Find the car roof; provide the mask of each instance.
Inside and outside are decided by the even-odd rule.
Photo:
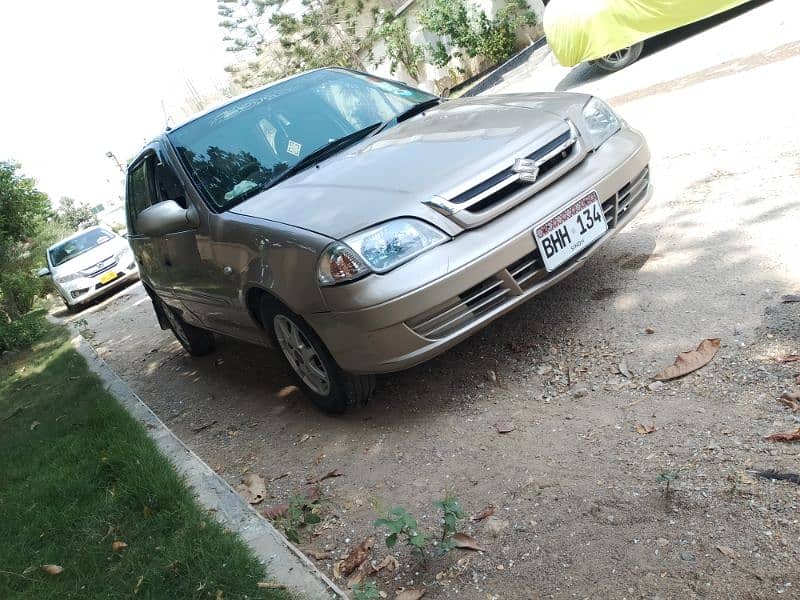
[[[66,242],[81,236],[90,231],[95,230],[102,230],[108,233],[112,233],[109,228],[105,227],[101,225],[95,225],[97,226],[92,226],[74,233],[62,239],[48,247],[48,252],[54,248]]]

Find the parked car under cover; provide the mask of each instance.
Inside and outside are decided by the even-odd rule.
[[[592,61],[605,70],[616,71],[632,63],[641,55],[643,41],[654,36],[728,10],[750,0],[551,0],[544,13],[544,28],[548,44],[561,65],[570,67],[586,61]]]
[[[126,239],[106,227],[96,226],[76,233],[53,245],[46,252],[47,267],[39,270],[39,276],[51,276],[55,287],[68,309],[74,310],[91,300],[108,292],[113,289],[138,277],[138,269],[131,249]]]
[[[447,101],[398,83],[342,69],[324,69],[277,82],[199,116],[163,134],[145,148],[128,169],[126,199],[131,243],[162,328],[171,328],[188,353],[202,354],[213,350],[213,331],[280,349],[308,395],[324,410],[338,413],[369,398],[377,374],[405,369],[439,354],[568,275],[633,218],[650,197],[649,150],[644,139],[598,98],[580,94],[548,93],[479,97]]]

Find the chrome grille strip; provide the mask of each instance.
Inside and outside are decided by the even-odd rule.
[[[517,285],[524,290],[530,289],[548,277],[556,275],[558,270],[552,273],[546,271],[539,255],[538,248],[510,264],[502,271],[484,280],[461,294],[405,323],[420,336],[430,339],[441,339],[457,332],[491,311],[508,303],[519,297],[503,280],[510,276]],[[649,186],[649,166],[601,204],[611,230],[615,227],[620,217],[643,198]]]
[[[436,196],[424,202],[447,216],[452,217],[467,210],[495,194],[502,193],[503,189],[522,182],[523,178],[508,167],[477,185],[448,199],[442,196]],[[574,148],[579,148],[578,157],[573,156],[569,169],[582,160],[586,152],[580,147],[578,131],[571,122],[567,120],[568,130],[561,133],[549,142],[526,156],[526,159],[534,161],[538,169],[562,153],[575,154]],[[535,182],[525,182],[524,189],[531,195],[551,183],[555,179],[554,175],[559,176],[563,174],[562,163],[559,162],[540,176]],[[474,222],[471,227],[496,215],[464,217]],[[503,204],[505,197],[493,202],[492,207]],[[517,198],[522,192],[518,194],[509,193],[509,198]],[[569,156],[564,157],[565,162]]]
[[[475,306],[469,307],[469,311],[461,314],[427,332],[426,336],[432,336],[453,325],[466,317],[470,317],[474,318],[479,316],[487,311],[489,306],[509,293],[508,289],[504,288],[499,290]]]

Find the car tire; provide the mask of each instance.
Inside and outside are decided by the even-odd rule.
[[[303,390],[317,407],[328,414],[343,414],[356,406],[365,404],[373,393],[375,386],[375,375],[356,375],[342,370],[336,363],[322,341],[313,330],[301,317],[269,298],[265,298],[261,304],[261,316],[262,322],[276,350],[280,352],[298,379]]]
[[[595,60],[591,62],[605,71],[610,72],[618,71],[628,66],[636,61],[641,55],[644,45],[642,41],[631,46]]]
[[[169,323],[170,328],[182,347],[192,356],[198,357],[206,355],[212,352],[215,346],[214,333],[187,323],[183,319],[175,310],[161,303],[163,311]]]

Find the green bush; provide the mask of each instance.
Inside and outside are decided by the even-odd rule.
[[[3,275],[0,285],[0,292],[7,307],[14,307],[18,314],[23,315],[32,310],[35,299],[41,296],[45,288],[45,282],[41,279],[29,273],[24,272],[14,272]]]
[[[43,319],[41,311],[37,311],[26,315],[16,320],[10,320],[0,312],[0,352],[8,350],[20,350],[29,348],[35,342],[44,335],[47,329],[47,325]]]

